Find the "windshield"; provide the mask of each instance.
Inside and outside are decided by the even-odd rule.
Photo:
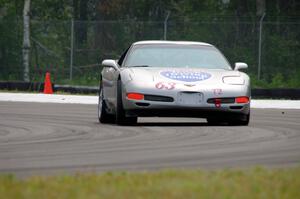
[[[224,57],[218,50],[211,46],[193,45],[180,45],[176,44],[166,45],[161,45],[155,44],[151,45],[147,44],[148,45],[137,45],[132,48],[129,53],[125,61],[125,66],[130,67],[137,67],[141,66],[146,67],[172,67],[179,68],[183,67],[188,68],[197,68],[220,69],[231,69],[230,65]]]

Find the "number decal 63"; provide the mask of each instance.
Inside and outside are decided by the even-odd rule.
[[[175,87],[176,83],[172,82],[164,83],[166,82],[158,82],[155,86],[156,88],[162,90],[160,89],[173,90]]]

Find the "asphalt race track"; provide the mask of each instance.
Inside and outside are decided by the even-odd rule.
[[[178,118],[141,118],[137,126],[127,127],[112,125],[103,125],[98,123],[96,116],[97,106],[93,105],[13,102],[0,102],[0,173],[9,172],[22,176],[40,174],[67,173],[77,171],[140,170],[150,170],[164,168],[200,168],[209,169],[233,167],[246,167],[258,165],[273,167],[280,167],[300,165],[300,110],[290,110],[252,109],[251,122],[248,127],[230,126],[208,126],[204,120],[200,119]]]

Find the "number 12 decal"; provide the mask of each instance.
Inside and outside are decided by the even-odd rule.
[[[155,86],[156,88],[162,90],[160,89],[173,90],[175,87],[176,83],[171,82],[167,83],[163,82],[158,82]]]

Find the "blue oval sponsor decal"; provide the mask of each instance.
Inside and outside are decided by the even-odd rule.
[[[161,75],[167,78],[174,80],[187,82],[191,82],[202,81],[210,78],[211,76],[211,74],[204,72],[186,71],[168,70],[166,71],[161,71],[160,74]]]

